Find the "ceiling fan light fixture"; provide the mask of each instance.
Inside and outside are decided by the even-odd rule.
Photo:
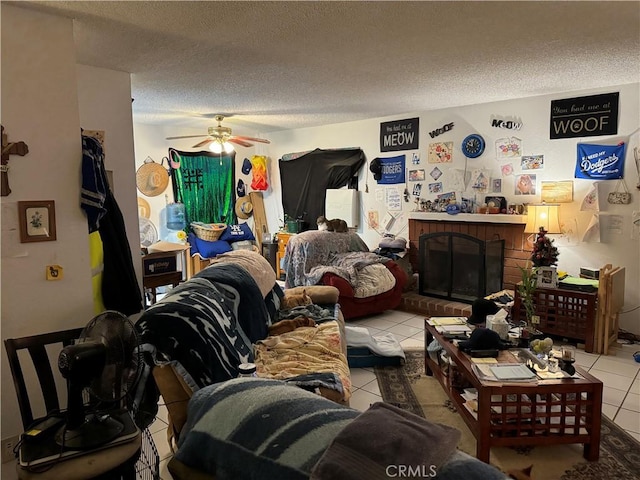
[[[209,149],[214,153],[218,154],[222,153],[223,147],[223,146],[220,142],[216,141],[214,141],[210,143]]]
[[[228,154],[233,152],[234,150],[234,148],[232,144],[228,142],[224,142],[223,146],[225,153],[227,153]]]

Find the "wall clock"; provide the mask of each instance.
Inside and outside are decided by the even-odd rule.
[[[470,134],[463,140],[462,145],[462,151],[465,156],[469,158],[476,158],[480,156],[484,152],[485,146],[485,142],[482,136],[475,134]]]

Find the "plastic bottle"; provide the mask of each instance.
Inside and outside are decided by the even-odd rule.
[[[239,365],[238,370],[238,378],[245,377],[257,377],[256,369],[256,365],[253,363],[244,363]]]
[[[184,204],[180,203],[174,203],[166,205],[167,213],[167,228],[171,230],[182,230],[186,227],[185,214],[185,208]]]

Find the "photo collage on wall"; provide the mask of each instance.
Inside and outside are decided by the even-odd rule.
[[[511,112],[506,115],[490,115],[485,125],[468,125],[464,128],[449,121],[427,126],[426,139],[421,152],[415,140],[407,152],[404,185],[397,185],[398,195],[386,193],[386,199],[402,197],[403,186],[405,203],[410,198],[415,204],[414,210],[444,212],[449,202],[457,202],[458,208],[454,213],[476,211],[484,204],[487,195],[504,195],[513,208],[505,209],[505,213],[522,213],[522,204],[541,202],[562,203],[574,201],[574,179],[559,181],[549,177],[547,163],[558,161],[535,149],[535,144],[528,144],[527,120]],[[577,157],[575,178],[604,179],[621,178],[624,159],[624,150],[601,149],[602,145],[594,146],[602,157],[595,158],[595,151],[589,150],[589,142],[575,144],[581,148],[588,145]],[[617,125],[617,98],[614,94],[573,99],[552,101],[551,130],[571,129],[561,115],[568,103],[590,105],[597,110],[597,103],[611,106],[612,123]],[[418,118],[394,122],[387,122],[380,138],[396,135],[401,140],[404,131],[404,141],[414,140],[410,133],[417,133]],[[610,162],[602,177],[597,177],[588,169],[590,159],[592,164]],[[582,138],[613,133],[581,132],[578,136]],[[567,138],[569,135],[553,134],[550,138]],[[600,109],[598,115],[606,115],[605,109]],[[585,125],[591,120],[586,118],[580,121]],[[399,202],[388,202],[397,207]],[[461,202],[465,202],[465,208],[460,208]]]

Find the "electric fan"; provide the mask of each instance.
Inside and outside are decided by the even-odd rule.
[[[93,318],[83,330],[77,343],[64,348],[58,356],[58,367],[68,386],[68,403],[66,423],[56,434],[56,441],[58,445],[71,449],[91,449],[112,442],[125,433],[132,423],[129,413],[124,409],[123,400],[134,387],[138,380],[140,371],[140,362],[137,336],[132,322],[124,315],[115,311],[106,311]],[[85,390],[90,398],[89,406],[84,404]]]

